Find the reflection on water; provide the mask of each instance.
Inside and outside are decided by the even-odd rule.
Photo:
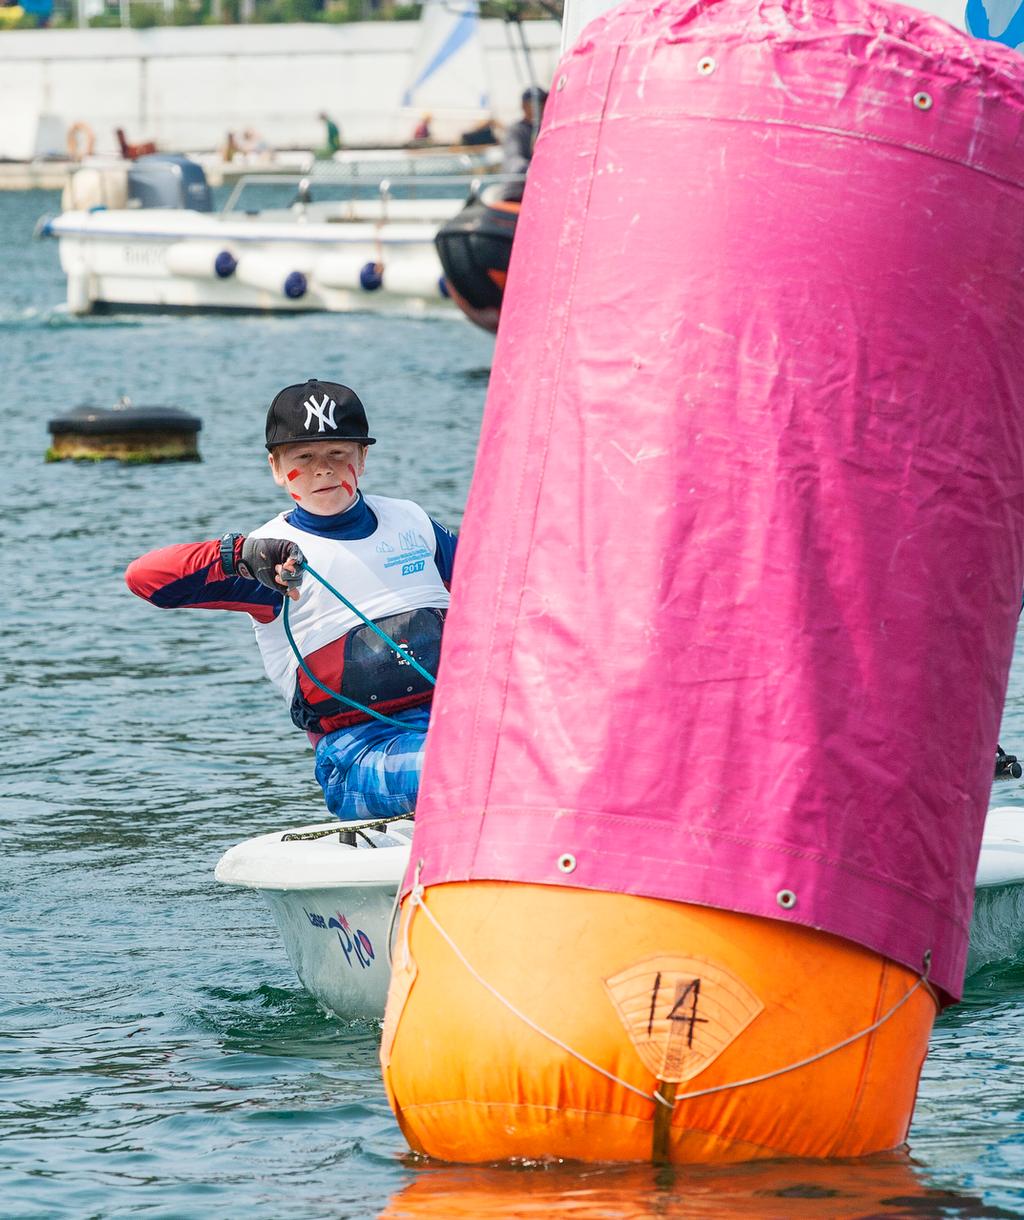
[[[664,1216],[777,1218],[787,1220],[869,1217],[1013,1217],[1019,1213],[988,1205],[978,1196],[931,1186],[906,1154],[889,1154],[856,1162],[777,1161],[722,1167],[572,1166],[562,1164],[509,1167],[448,1167],[423,1164],[414,1182],[395,1195],[381,1214],[383,1220],[526,1218],[556,1216],[582,1220],[655,1220]]]

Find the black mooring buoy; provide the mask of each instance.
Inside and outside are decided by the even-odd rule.
[[[46,454],[46,461],[77,460],[115,460],[132,463],[200,460],[197,441],[203,421],[178,408],[163,406],[134,406],[129,398],[123,398],[110,409],[84,405],[49,421],[48,428],[53,440]]]

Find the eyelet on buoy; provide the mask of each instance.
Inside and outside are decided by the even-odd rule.
[[[556,85],[556,91],[561,92],[565,87],[567,83],[567,76],[564,74],[558,78]]]
[[[797,899],[796,895],[792,890],[786,889],[781,889],[776,896],[776,901],[781,908],[787,910],[791,909],[796,905]]]
[[[925,111],[930,110],[933,105],[933,100],[931,95],[927,92],[922,90],[915,93],[912,100],[914,106],[920,110]]]
[[[565,853],[558,858],[557,867],[562,873],[570,873],[574,871],[576,867],[576,859],[574,855],[570,853]]]
[[[697,69],[699,75],[706,76],[711,75],[715,70],[717,65],[714,57],[709,56],[705,56],[698,62]]]

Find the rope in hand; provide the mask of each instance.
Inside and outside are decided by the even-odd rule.
[[[282,625],[288,642],[301,669],[310,681],[322,691],[334,699],[379,721],[407,731],[426,733],[426,728],[395,719],[347,697],[323,683],[311,672],[294,639],[289,620],[289,607],[292,599],[285,593],[283,601]],[[304,561],[296,570],[307,573],[321,584],[385,642],[389,648],[408,663],[432,685],[436,685],[436,678],[427,670],[401,645],[365,615],[348,599]]]

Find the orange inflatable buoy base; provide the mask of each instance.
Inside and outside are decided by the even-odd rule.
[[[412,1149],[458,1163],[553,1157],[589,1161],[717,1162],[777,1157],[856,1157],[897,1147],[905,1139],[937,1004],[913,971],[830,934],[775,920],[668,901],[564,887],[493,882],[466,882],[429,887],[422,896],[423,910],[405,900],[397,939],[381,1054],[388,1097]],[[837,1050],[830,1049],[877,1022],[911,991],[909,998],[878,1029]],[[764,1074],[766,1080],[716,1090]]]

